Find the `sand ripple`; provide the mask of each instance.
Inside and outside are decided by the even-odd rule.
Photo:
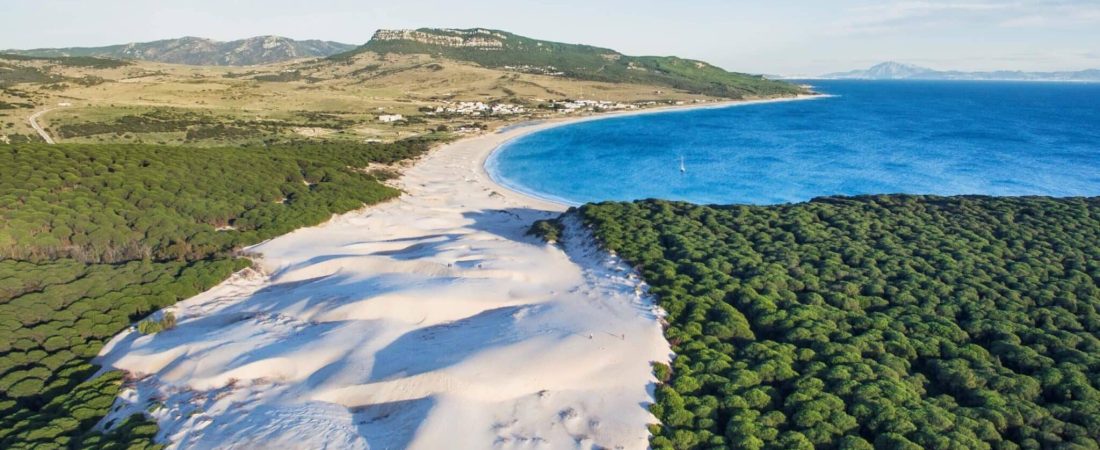
[[[487,152],[506,139],[538,128],[528,128],[461,141],[428,155],[400,180],[406,194],[397,201],[334,218],[322,226],[299,230],[253,248],[263,255],[262,272],[244,271],[216,288],[172,307],[180,319],[178,328],[149,337],[127,332],[112,340],[98,360],[142,377],[125,390],[109,420],[136,410],[151,410],[161,425],[161,438],[185,448],[600,448],[646,448],[646,424],[655,421],[643,406],[652,401],[651,360],[667,361],[670,352],[657,323],[658,313],[631,271],[613,257],[594,249],[584,227],[571,222],[562,248],[542,244],[523,234],[532,221],[558,214],[562,207],[516,194],[494,185],[480,168]]]

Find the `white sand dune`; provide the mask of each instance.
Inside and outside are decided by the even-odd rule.
[[[431,153],[405,173],[400,182],[406,194],[393,202],[340,216],[321,226],[303,229],[256,246],[265,275],[249,271],[172,308],[180,320],[178,328],[147,337],[130,331],[109,342],[99,362],[144,377],[123,395],[111,420],[154,403],[162,438],[184,448],[600,448],[645,448],[648,440],[645,424],[656,422],[645,408],[652,400],[651,361],[667,361],[670,353],[657,321],[658,312],[631,271],[613,257],[596,250],[580,224],[570,223],[563,250],[523,235],[534,220],[558,215],[564,207],[516,194],[492,184],[480,166],[489,151],[508,138],[533,131],[531,127],[461,141]]]
[[[97,360],[107,367],[123,369],[140,378],[123,392],[103,427],[136,411],[150,410],[162,428],[158,438],[180,448],[370,448],[374,449],[597,448],[646,448],[648,443],[646,424],[657,422],[646,408],[652,400],[652,361],[667,361],[671,354],[658,323],[660,313],[633,272],[616,258],[596,249],[583,226],[569,222],[561,249],[523,235],[533,221],[558,215],[565,207],[519,194],[492,183],[482,166],[489,153],[506,140],[558,124],[547,123],[459,141],[431,153],[406,172],[399,182],[406,194],[394,202],[338,216],[326,224],[296,231],[254,247],[264,272],[245,271],[209,291],[171,307],[180,321],[176,329],[149,336],[127,331],[109,342]]]

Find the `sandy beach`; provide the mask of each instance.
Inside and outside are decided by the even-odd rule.
[[[161,425],[159,438],[182,448],[563,448],[647,448],[654,377],[649,364],[669,360],[670,351],[658,321],[661,314],[636,275],[620,260],[597,249],[583,225],[569,222],[561,245],[548,245],[524,234],[533,221],[558,215],[567,206],[508,189],[495,183],[483,166],[496,147],[523,135],[572,122],[608,117],[615,114],[543,122],[461,140],[435,150],[405,171],[397,184],[406,193],[394,201],[341,215],[322,225],[296,231],[251,248],[262,270],[241,272],[213,289],[169,308],[179,319],[178,328],[147,337],[130,331],[113,338],[97,359],[102,365],[129,371],[140,379],[124,392],[107,422],[140,410],[150,411]],[[683,108],[727,106],[708,104]]]

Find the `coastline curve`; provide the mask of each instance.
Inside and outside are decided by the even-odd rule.
[[[492,183],[522,196],[566,207],[578,206],[584,203],[575,201],[538,191],[504,175],[499,169],[499,158],[514,142],[529,136],[553,129],[596,121],[627,118],[643,115],[685,113],[707,109],[721,109],[807,100],[815,100],[836,97],[830,93],[768,99],[735,100],[704,104],[679,105],[646,109],[605,113],[593,115],[546,120],[537,120],[510,125],[494,132],[499,135],[503,135],[503,140],[493,147],[482,159],[479,165],[484,174]]]

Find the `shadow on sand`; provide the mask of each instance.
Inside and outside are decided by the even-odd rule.
[[[353,302],[361,303],[408,288],[409,281],[424,285],[452,282],[446,277],[393,273],[348,275],[336,269],[334,273],[297,281],[279,282],[281,277],[309,267],[344,258],[382,257],[398,261],[430,259],[447,251],[472,230],[486,233],[523,245],[547,245],[526,232],[533,221],[556,217],[558,213],[527,208],[470,211],[462,215],[470,222],[452,232],[397,239],[360,242],[346,246],[367,247],[376,243],[408,243],[406,247],[363,253],[323,255],[283,268],[271,276],[270,284],[238,300],[181,321],[177,328],[148,337],[134,333],[119,341],[100,361],[111,367],[124,356],[135,354],[163,354],[186,349],[158,372],[165,375],[189,363],[202,368],[208,358],[224,373],[258,362],[301,355],[326,342],[340,343],[336,350],[345,352],[310,373],[286,391],[285,403],[275,400],[226,417],[215,417],[208,428],[226,430],[236,436],[270,436],[304,424],[286,418],[309,397],[294,397],[304,389],[320,386],[339,387],[350,378],[359,383],[369,383],[431,372],[456,365],[487,349],[511,345],[527,337],[516,330],[516,317],[547,306],[534,304],[494,308],[457,320],[415,329],[396,337],[376,351],[368,362],[355,352],[379,338],[369,325],[365,333],[350,335],[341,329],[349,322],[359,322],[358,330],[364,329],[361,320],[316,322],[310,319],[312,312],[330,311]],[[355,429],[374,448],[406,448],[436,402],[430,397],[413,400],[351,408]],[[591,259],[568,255],[577,264],[589,264]],[[188,435],[188,442],[202,446],[200,430],[200,436]],[[223,354],[226,349],[239,352],[227,360]]]

